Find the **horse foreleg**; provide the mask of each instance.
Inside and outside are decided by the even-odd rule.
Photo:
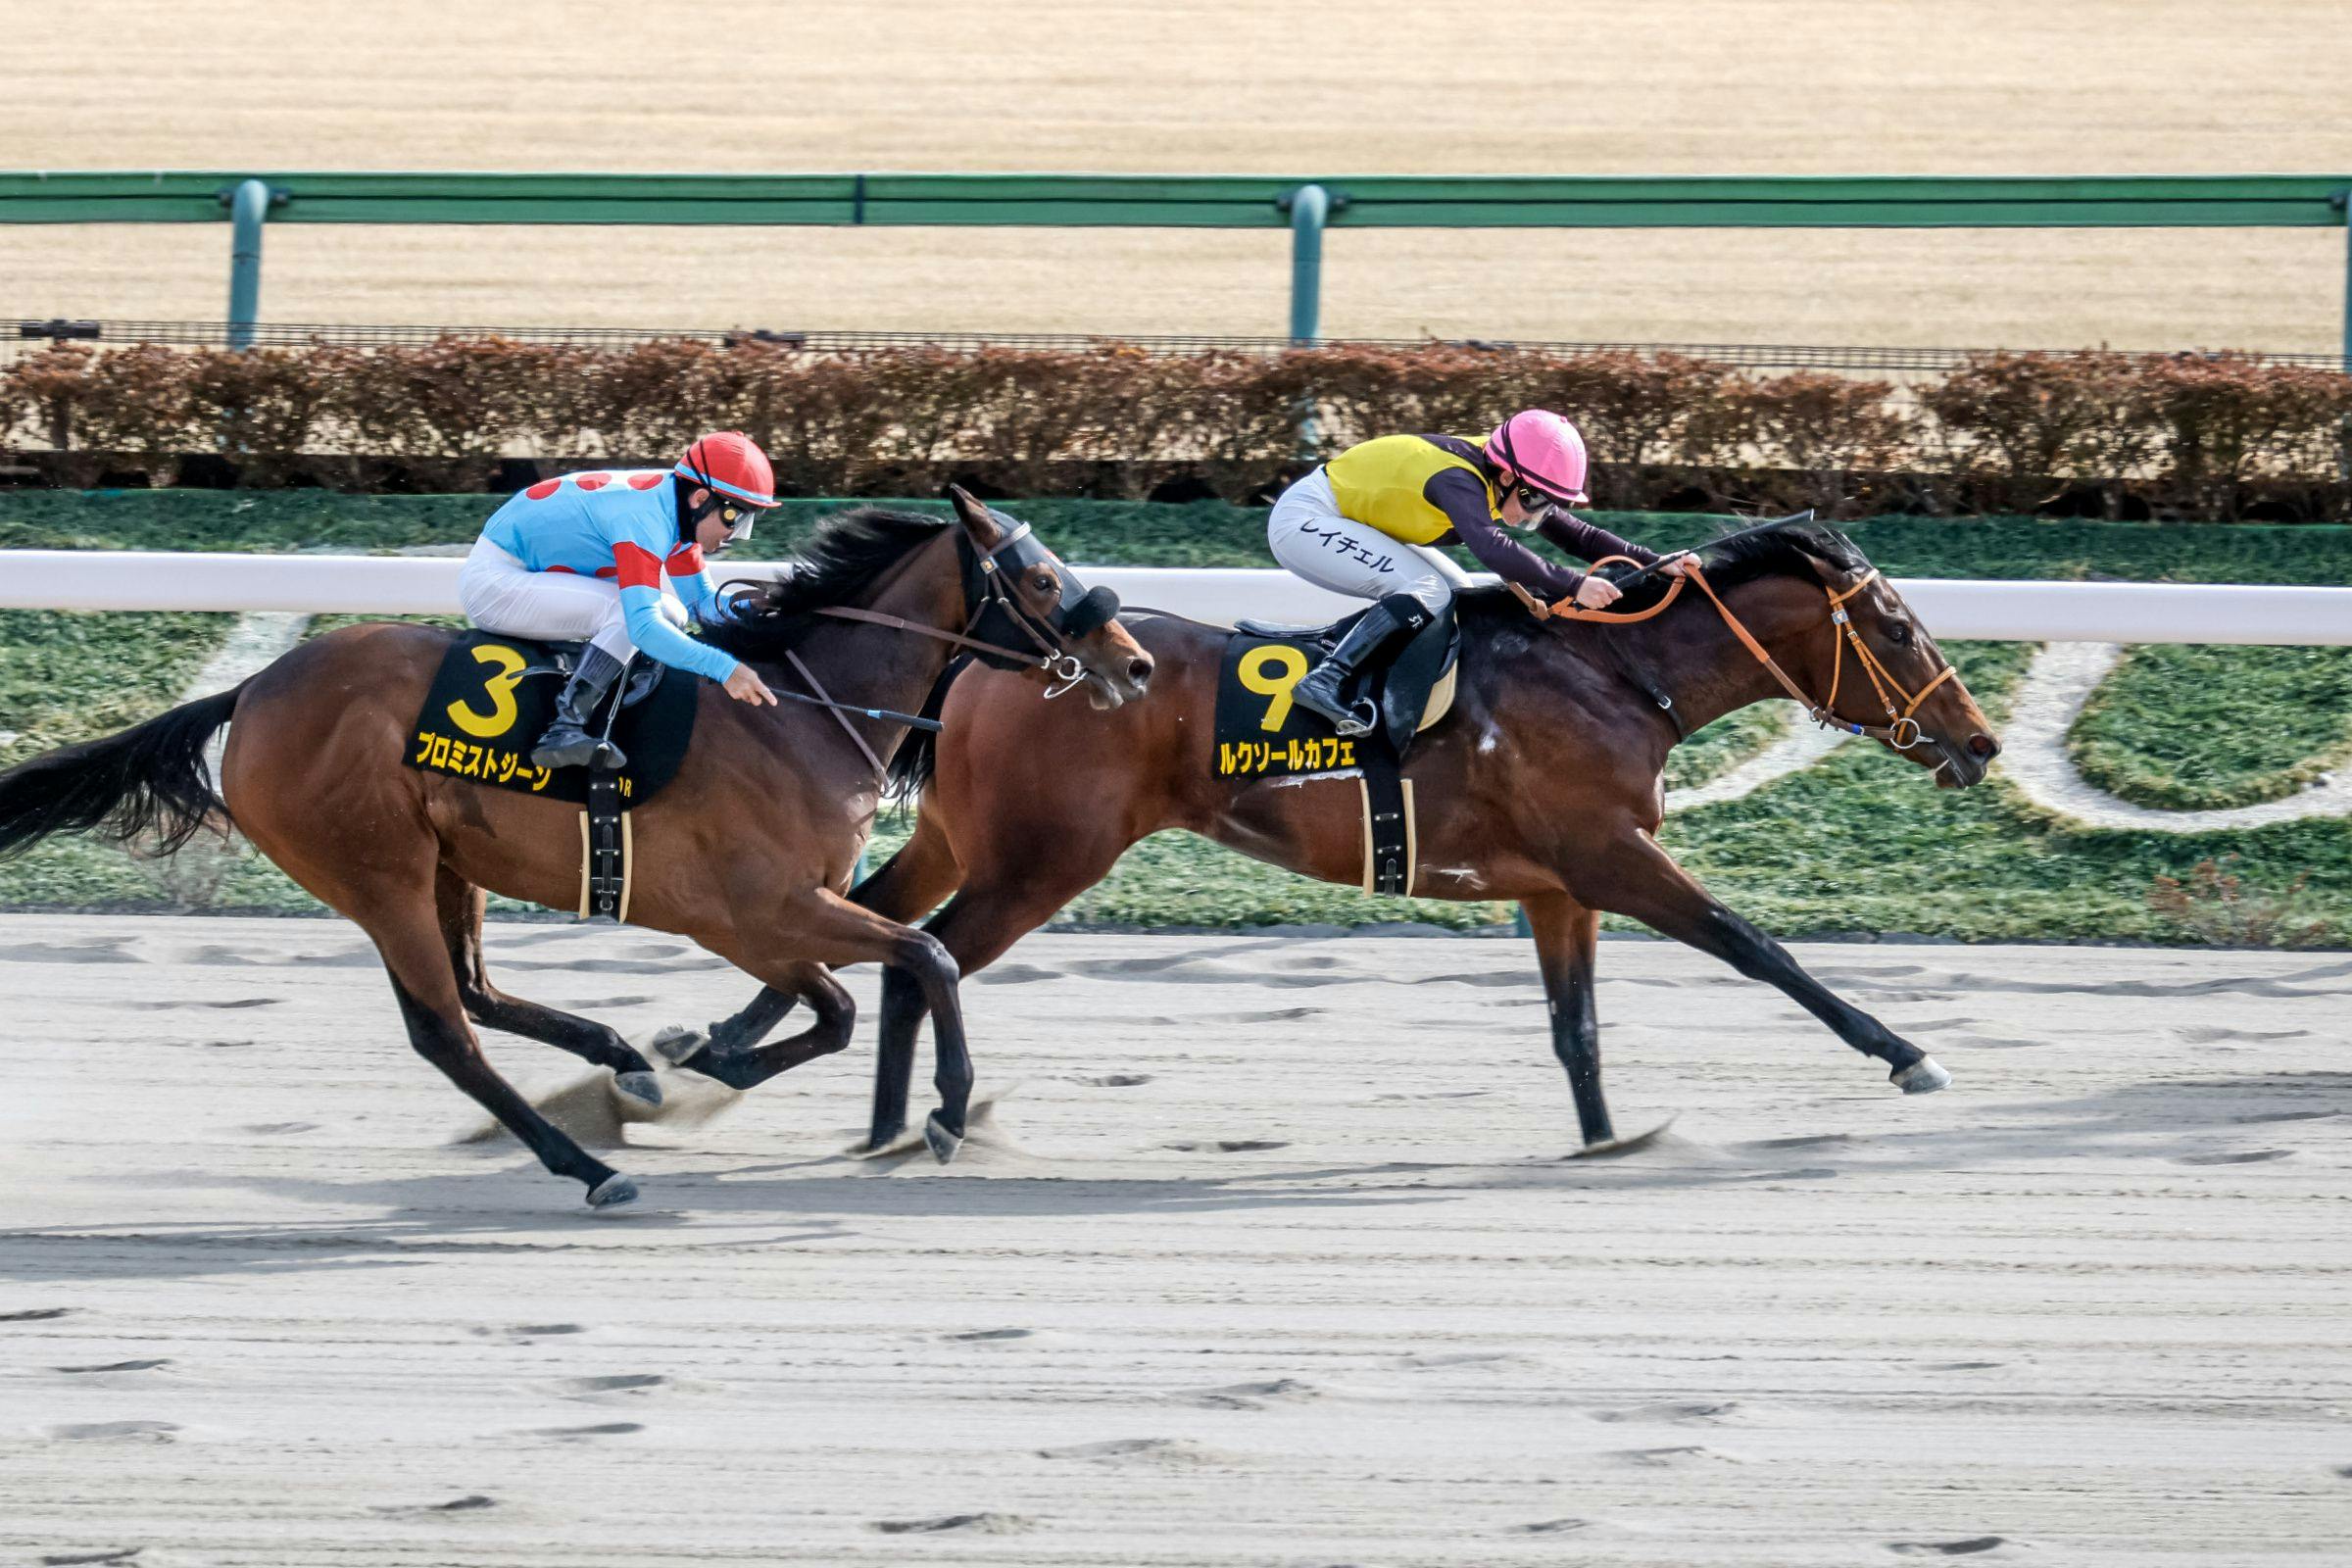
[[[1614,1133],[1601,1083],[1598,1032],[1594,1003],[1594,968],[1598,915],[1564,895],[1548,895],[1522,902],[1536,944],[1539,964],[1547,999],[1553,1049],[1567,1075],[1586,1146],[1613,1143]]]
[[[720,948],[723,956],[778,990],[792,989],[800,976],[796,965],[815,962],[837,967],[865,962],[884,964],[886,994],[893,975],[905,973],[917,988],[923,1005],[935,1019],[941,1104],[926,1129],[926,1139],[941,1161],[952,1158],[963,1137],[972,1078],[957,992],[958,969],[943,945],[928,933],[900,924],[857,905],[824,887],[795,895],[767,925],[777,934],[778,950]]]
[[[918,819],[915,834],[885,864],[851,891],[851,901],[902,923],[910,922],[953,893],[959,874],[942,832],[927,819]],[[674,1027],[662,1031],[654,1048],[681,1065],[707,1048],[724,1054],[744,1052],[756,1047],[793,1008],[800,999],[795,993],[764,987],[741,1010],[699,1031]],[[905,1095],[901,1093],[902,1126]]]
[[[1003,956],[1017,941],[1047,922],[1063,905],[1106,873],[1109,864],[1094,865],[1091,861],[1074,868],[1062,867],[1048,881],[1033,876],[1012,884],[993,883],[975,876],[923,929],[941,943],[960,974],[974,974]],[[925,1011],[924,997],[910,978],[894,971],[884,976],[873,1107],[868,1148],[880,1149],[904,1130],[914,1057]],[[953,1079],[950,1054],[943,1040],[935,1048],[939,1084],[945,1096]]]
[[[814,1017],[809,1027],[794,1037],[770,1046],[747,1049],[712,1040],[709,1047],[687,1057],[682,1065],[739,1090],[748,1090],[779,1074],[815,1058],[844,1050],[850,1041],[856,1017],[855,1002],[834,977],[819,964],[804,964],[791,992],[772,985],[760,996],[780,998],[787,1007],[801,1000],[808,1001]]]
[[[1925,1054],[1872,1016],[1846,1003],[1807,973],[1782,946],[1713,898],[1646,834],[1635,833],[1600,854],[1579,859],[1572,887],[1578,898],[1593,907],[1624,914],[1729,963],[1744,975],[1774,985],[1822,1021],[1853,1049],[1889,1064],[1889,1080],[1907,1094],[1929,1093],[1949,1084],[1949,1074]]]
[[[613,1072],[616,1089],[650,1105],[659,1105],[662,1097],[650,1063],[609,1026],[508,995],[489,983],[481,942],[484,897],[482,891],[444,866],[438,870],[435,893],[436,912],[457,982],[461,1004],[472,1022],[555,1046]]]

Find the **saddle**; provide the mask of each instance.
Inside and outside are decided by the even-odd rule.
[[[529,750],[553,716],[556,696],[578,662],[584,643],[547,643],[473,630],[458,637],[444,656],[403,750],[406,766],[584,806],[589,801],[590,768],[546,769],[529,762]],[[612,782],[622,804],[641,806],[675,776],[690,741],[700,682],[670,676],[667,666],[647,658],[636,663],[615,699],[610,697],[590,718],[592,731],[610,724],[612,737],[630,760]]]

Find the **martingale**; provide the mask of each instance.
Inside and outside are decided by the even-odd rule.
[[[545,769],[530,763],[529,750],[550,719],[563,677],[545,645],[475,631],[460,637],[447,653],[406,740],[402,759],[408,767],[577,805],[589,802],[588,768]],[[642,805],[675,776],[692,735],[700,680],[670,670],[644,700],[622,710],[612,735],[630,760],[616,778],[621,805]]]

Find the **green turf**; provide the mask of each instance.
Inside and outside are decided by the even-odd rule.
[[[1741,800],[1670,818],[1666,843],[1734,906],[1779,932],[1917,931],[1973,939],[2224,940],[2276,927],[2302,938],[2352,943],[2352,823],[2328,819],[2204,837],[2076,830],[2034,809],[1999,780],[1965,793],[1934,791],[1923,772],[1877,748],[1852,743],[1828,761]],[[2347,747],[2352,664],[2340,650],[2139,650],[2076,736],[2080,761],[2101,785],[2160,807],[2231,803],[2289,791]],[[2352,528],[2107,524],[2044,520],[1886,518],[1847,530],[1882,566],[1901,575],[2352,583]],[[323,493],[0,493],[0,547],[224,549],[380,548],[466,541],[490,509],[484,497],[351,497]],[[0,763],[135,720],[167,705],[225,635],[227,616],[68,616],[17,611],[0,619],[0,729],[24,732],[0,750]],[[1410,918],[1462,927],[1507,918],[1503,906],[1373,899],[1261,866],[1188,835],[1169,833],[1143,843],[1062,918],[1111,925],[1362,924]],[[84,843],[58,843],[0,868],[0,905],[45,906],[316,908],[273,869],[240,854],[150,866]],[[1211,503],[1184,507],[1054,501],[1011,504],[1072,560],[1144,564],[1265,564],[1262,512]],[[1779,705],[1733,715],[1679,750],[1669,766],[1674,788],[1714,778],[1786,731],[1789,713]],[[1995,716],[2031,652],[2018,644],[1950,649]],[[1677,515],[1611,519],[1623,532],[1662,548],[1698,541],[1713,527],[1706,519]],[[835,503],[795,503],[759,532],[757,555],[781,554]],[[2190,888],[2190,906],[2151,896],[2169,877]],[[905,830],[886,820],[874,843],[879,858]]]
[[[2085,707],[2069,739],[2070,754],[2087,782],[2127,800],[2160,808],[2196,809],[2241,806],[2287,797],[2352,755],[2352,648],[2153,645],[2132,649]]]
[[[1764,704],[1738,710],[1703,727],[1670,753],[1663,779],[1668,790],[1688,789],[1713,781],[1787,735],[1795,713],[1788,705]]]

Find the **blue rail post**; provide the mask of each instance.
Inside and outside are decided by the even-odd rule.
[[[1290,213],[1293,240],[1290,336],[1294,343],[1310,342],[1319,336],[1319,304],[1323,231],[1330,213],[1330,198],[1323,186],[1308,183],[1296,189],[1285,198]]]
[[[239,352],[252,348],[258,315],[264,225],[272,195],[268,185],[258,178],[247,178],[226,196],[233,221],[231,270],[228,309],[228,347]]]

